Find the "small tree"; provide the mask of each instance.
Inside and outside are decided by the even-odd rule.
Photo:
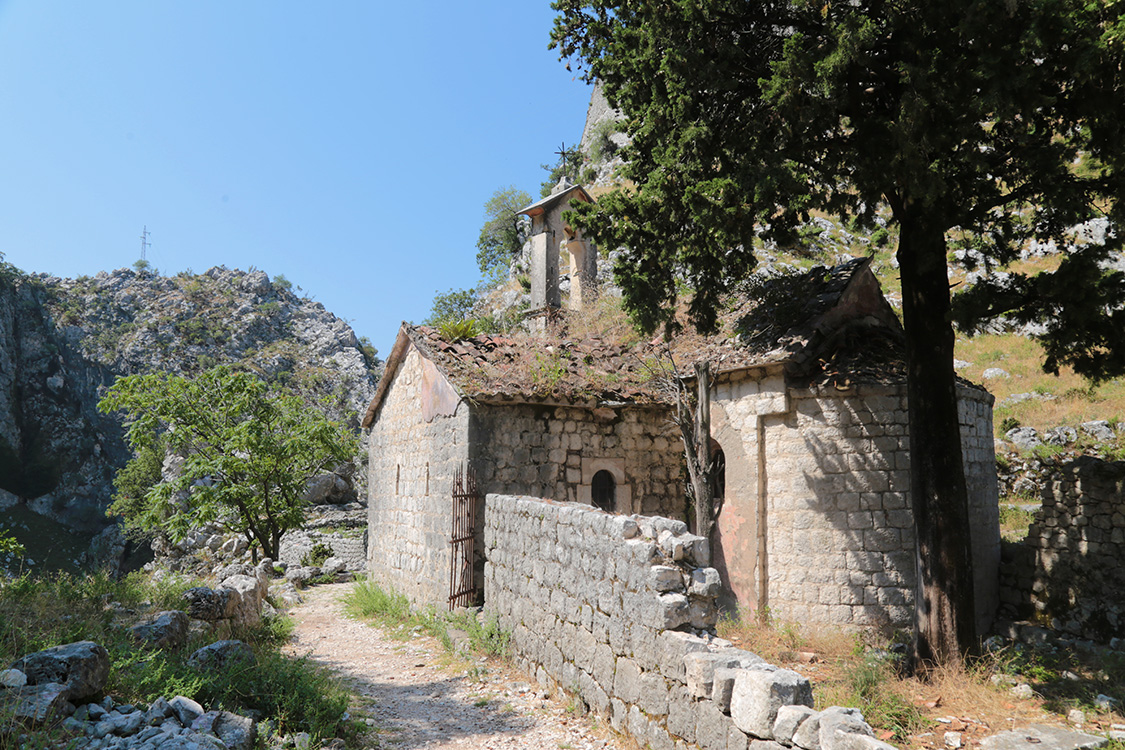
[[[277,560],[280,536],[301,524],[304,492],[308,478],[353,455],[355,440],[343,427],[309,408],[299,397],[278,392],[252,374],[219,366],[190,379],[161,373],[123,377],[116,382],[99,404],[101,412],[122,411],[126,413],[127,438],[135,456],[116,478],[118,492],[108,512],[122,515],[128,528],[160,532],[178,542],[204,523],[216,523],[230,532],[240,534],[267,556]],[[184,457],[178,475],[154,483],[154,460],[167,452]]]
[[[478,252],[476,258],[484,283],[491,286],[497,284],[507,276],[513,257],[520,253],[527,230],[527,219],[515,213],[532,202],[530,195],[526,191],[510,186],[495,191],[485,205],[485,222],[481,228],[477,244]]]

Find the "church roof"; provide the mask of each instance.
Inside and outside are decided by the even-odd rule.
[[[857,258],[831,268],[817,267],[806,272],[747,282],[722,317],[720,332],[705,337],[687,329],[666,342],[658,339],[625,344],[594,335],[568,337],[565,326],[543,339],[526,333],[484,335],[449,341],[435,328],[404,323],[363,424],[369,427],[397,369],[411,346],[432,362],[463,397],[486,403],[547,403],[595,406],[606,403],[641,406],[665,403],[660,381],[670,356],[683,376],[691,373],[694,361],[711,360],[713,373],[721,373],[781,364],[792,381],[810,383],[896,382],[904,378],[902,331],[898,317],[882,295],[867,258]]]

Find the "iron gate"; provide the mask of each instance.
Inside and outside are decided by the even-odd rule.
[[[475,472],[471,466],[463,467],[459,466],[455,474],[452,497],[452,523],[450,561],[450,585],[449,608],[472,606],[475,602],[477,590],[474,579],[474,547],[478,496]]]

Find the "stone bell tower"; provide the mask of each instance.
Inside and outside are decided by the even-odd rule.
[[[580,310],[597,298],[597,254],[593,244],[583,239],[580,232],[563,222],[562,213],[571,208],[572,202],[593,202],[583,187],[573,184],[564,176],[553,189],[550,195],[516,213],[531,217],[532,223],[530,243],[531,308],[528,318],[545,318],[562,306],[559,285],[560,249],[566,249],[570,256],[570,294],[567,309]]]

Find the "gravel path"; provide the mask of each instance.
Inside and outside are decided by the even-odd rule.
[[[343,613],[342,598],[353,584],[335,584],[314,587],[302,593],[305,601],[288,612],[297,625],[289,652],[308,656],[339,673],[355,695],[351,714],[369,719],[376,732],[368,738],[368,748],[445,750],[471,748],[519,748],[529,750],[574,750],[619,749],[629,746],[591,717],[574,715],[565,699],[550,699],[525,675],[494,660],[475,659],[467,661],[450,657],[439,642],[421,634],[407,641],[393,639],[381,628],[352,620]]]

